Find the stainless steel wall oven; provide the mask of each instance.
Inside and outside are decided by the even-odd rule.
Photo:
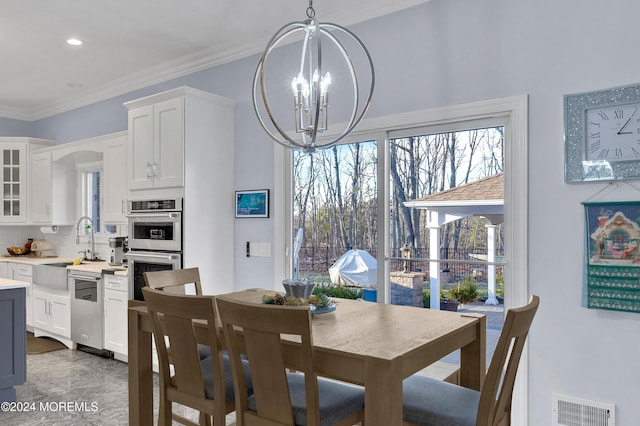
[[[148,272],[179,269],[182,269],[182,257],[181,253],[134,251],[127,252],[128,266],[129,282],[133,287],[133,296],[134,300],[144,300],[141,290],[145,285],[143,273]]]
[[[134,300],[143,300],[141,289],[145,284],[143,274],[145,272],[178,269],[182,268],[182,198],[177,198],[157,200],[130,200],[128,212],[128,246],[129,250],[126,254],[129,274],[129,283],[132,287]]]
[[[182,252],[182,198],[162,200],[129,201],[128,218],[128,250],[148,250],[174,252]]]

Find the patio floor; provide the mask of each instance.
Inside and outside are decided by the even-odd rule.
[[[486,356],[487,368],[489,364],[498,339],[501,331],[504,318],[504,304],[494,305],[487,305],[483,302],[478,302],[459,306],[458,311],[459,312],[477,313],[486,315],[487,319],[486,341],[487,345],[487,352]],[[459,364],[460,360],[459,355],[459,350],[442,359],[442,361],[450,363]]]

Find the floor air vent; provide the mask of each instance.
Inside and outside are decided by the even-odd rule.
[[[555,394],[553,394],[553,426],[615,426],[615,405],[606,403],[598,402]]]

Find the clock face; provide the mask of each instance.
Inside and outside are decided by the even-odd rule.
[[[640,103],[600,107],[586,110],[585,159],[589,161],[598,161],[602,160],[610,162],[636,160],[640,160]]]

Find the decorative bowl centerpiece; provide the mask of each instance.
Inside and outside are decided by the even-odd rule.
[[[285,296],[280,293],[270,294],[264,294],[262,297],[262,303],[267,304],[294,306],[308,306],[313,315],[336,311],[336,304],[324,294],[314,295],[312,294],[315,284],[309,283],[306,279],[302,280],[290,279],[282,281],[286,292]]]
[[[307,299],[310,297],[315,286],[315,283],[310,283],[307,279],[301,280],[291,279],[289,280],[285,280],[282,282],[285,292],[287,296],[296,297]]]
[[[29,250],[27,247],[21,246],[11,246],[7,248],[8,253],[11,255],[17,256],[21,255],[25,255],[29,254]]]

